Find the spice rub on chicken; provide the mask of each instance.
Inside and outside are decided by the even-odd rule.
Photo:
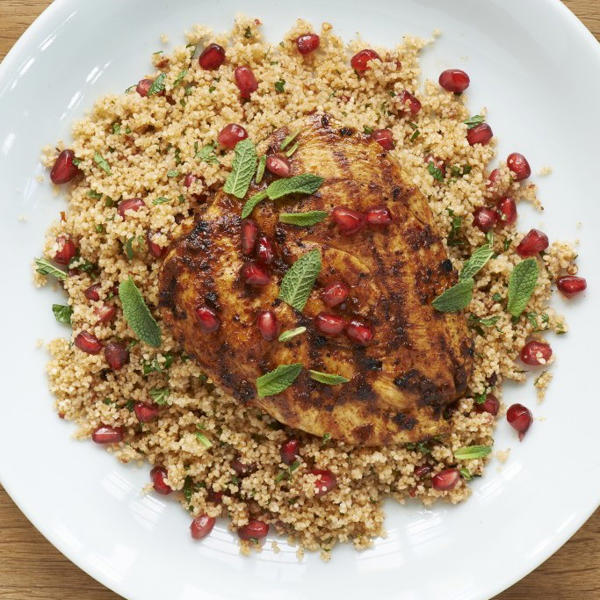
[[[275,200],[264,198],[247,219],[240,217],[244,202],[222,191],[214,193],[190,231],[174,243],[164,261],[160,276],[160,302],[163,318],[184,348],[217,384],[241,402],[254,404],[282,423],[307,432],[360,445],[382,445],[411,442],[449,433],[444,410],[464,393],[472,362],[472,346],[463,314],[436,312],[431,301],[458,279],[437,232],[426,200],[402,172],[399,166],[372,137],[336,125],[325,115],[313,115],[297,125],[300,132],[288,148],[298,145],[289,159],[281,151],[281,144],[296,128],[284,128],[271,135],[267,173],[260,183],[251,185],[247,199],[281,178],[313,173],[324,179],[313,194],[290,194]],[[281,289],[284,276],[299,258],[314,268],[320,257],[315,284],[308,277],[305,306],[292,307]],[[257,379],[283,365],[297,365],[286,369],[280,394],[257,389]],[[299,217],[280,217],[281,213],[304,213],[315,210],[313,226],[299,225]],[[277,340],[280,333],[304,327],[284,341]],[[315,376],[314,371],[340,377]]]

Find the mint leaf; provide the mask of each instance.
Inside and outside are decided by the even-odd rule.
[[[292,194],[312,194],[317,191],[324,181],[322,177],[315,175],[306,173],[288,178],[284,178],[273,181],[266,189],[269,199],[274,200]]]
[[[259,160],[257,169],[256,174],[255,181],[257,185],[261,182],[264,175],[266,164],[266,155],[262,155]]]
[[[275,369],[261,376],[256,380],[256,387],[260,398],[275,395],[280,393],[289,387],[296,379],[302,370],[303,365],[299,363],[294,364],[280,365]]]
[[[459,277],[460,281],[471,278],[480,271],[494,254],[493,249],[489,243],[476,249],[471,256],[465,263]]]
[[[474,284],[474,280],[471,278],[461,280],[454,286],[446,290],[432,302],[432,306],[437,310],[441,312],[457,312],[467,307],[471,301]]]
[[[248,137],[235,145],[235,154],[232,167],[232,171],[227,179],[224,187],[224,191],[240,199],[246,195],[251,181],[256,170],[257,160],[255,145]]]
[[[154,388],[149,391],[149,394],[155,403],[161,406],[167,404],[167,401],[170,394],[170,390],[167,386],[163,388]]]
[[[454,457],[459,460],[467,460],[481,458],[486,456],[490,454],[492,450],[491,446],[476,445],[465,447],[459,449],[454,452]]]
[[[280,147],[280,151],[282,151],[294,141],[301,131],[302,130],[298,130],[296,131],[291,133],[281,142]]]
[[[323,211],[315,210],[302,213],[279,213],[279,221],[288,224],[300,226],[311,226],[324,220],[327,216],[329,212]]]
[[[468,129],[471,129],[476,126],[484,122],[485,118],[481,115],[475,115],[464,121],[464,124],[466,124]]]
[[[43,258],[35,259],[36,271],[42,275],[51,276],[55,277],[56,279],[63,280],[67,279],[67,273],[60,269],[55,266],[47,260]]]
[[[465,481],[471,481],[473,477],[469,470],[463,467],[459,469],[459,472],[462,477]]]
[[[71,325],[71,318],[73,310],[70,306],[66,305],[52,304],[52,310],[57,322],[67,325]]]
[[[119,284],[119,296],[122,304],[124,317],[128,324],[131,328],[141,340],[154,347],[159,347],[161,343],[161,332],[158,325],[147,306],[140,292],[131,277]]]
[[[207,436],[203,434],[198,432],[196,435],[197,440],[206,448],[208,449],[212,447],[213,445],[212,443]]]
[[[252,196],[245,204],[242,209],[241,215],[244,219],[250,216],[256,206],[263,200],[267,198],[267,194],[266,190],[264,190]]]
[[[95,153],[93,159],[94,161],[98,166],[100,168],[108,174],[112,174],[111,169],[109,163],[104,159],[100,153],[96,152]]]
[[[507,311],[514,317],[519,317],[526,307],[536,285],[539,271],[538,265],[535,258],[529,258],[522,261],[515,266],[511,274],[508,287],[508,296]]]
[[[147,95],[149,97],[161,93],[165,88],[165,84],[166,74],[162,72],[153,82],[148,90]]]
[[[279,342],[284,342],[289,340],[305,332],[307,327],[301,326],[290,330],[287,330],[281,333],[278,339]]]
[[[320,251],[315,249],[300,257],[290,268],[286,273],[282,280],[279,294],[279,298],[298,311],[302,311],[305,306],[314,285],[315,281],[321,270],[321,256]]]
[[[349,382],[350,380],[344,377],[339,375],[326,373],[313,370],[309,370],[310,378],[321,383],[329,385],[335,385]]]

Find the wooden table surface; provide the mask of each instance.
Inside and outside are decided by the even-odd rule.
[[[23,515],[0,486],[0,600],[118,600],[118,596],[94,580],[70,562],[38,533]],[[551,600],[598,600],[600,596],[600,508],[570,541],[544,564],[511,588],[498,596],[494,600],[536,600],[540,598]],[[0,0],[0,61],[34,19],[50,4],[50,0]],[[600,0],[564,0],[566,4],[600,40]],[[514,544],[520,543],[517,537]]]

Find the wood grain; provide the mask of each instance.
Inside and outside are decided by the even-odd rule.
[[[118,596],[101,585],[71,563],[42,537],[32,526],[0,486],[0,600],[118,600]],[[600,510],[598,510],[573,538],[544,564],[511,588],[498,596],[494,600],[519,600],[544,598],[550,600],[597,600],[600,596]],[[0,60],[34,19],[51,3],[47,0],[0,0]],[[600,0],[564,0],[565,4],[583,21],[596,37],[600,39]]]

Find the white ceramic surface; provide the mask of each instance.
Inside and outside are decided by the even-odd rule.
[[[3,339],[0,350],[3,383],[0,446],[0,476],[3,485],[34,524],[69,558],[110,588],[130,599],[272,599],[306,600],[310,598],[445,600],[490,598],[537,566],[570,537],[600,502],[600,456],[597,445],[600,404],[595,384],[598,328],[596,296],[600,277],[598,174],[600,127],[600,46],[558,0],[382,0],[226,1],[146,0],[56,0],[13,49],[0,68],[0,176]],[[276,41],[298,15],[317,24],[327,19],[348,39],[359,29],[366,40],[393,45],[404,32],[426,36],[439,27],[444,34],[423,57],[424,76],[434,78],[444,67],[464,67],[472,77],[469,98],[472,114],[487,105],[489,120],[500,140],[499,156],[517,149],[527,155],[535,172],[545,164],[553,167],[552,177],[534,177],[546,209],[543,215],[522,211],[519,227],[542,226],[553,239],[580,239],[580,271],[589,278],[591,292],[574,302],[556,301],[568,316],[571,333],[551,340],[557,355],[555,378],[544,404],[538,407],[531,384],[507,390],[508,401],[520,401],[532,407],[537,420],[521,445],[503,420],[498,425],[497,449],[513,448],[509,460],[501,469],[493,462],[483,479],[474,482],[472,499],[459,507],[387,506],[388,537],[364,553],[341,547],[327,565],[311,554],[298,563],[293,547],[274,555],[268,543],[262,553],[243,559],[223,522],[205,542],[193,543],[188,532],[189,518],[174,501],[138,492],[147,481],[148,470],[120,464],[93,444],[71,441],[72,426],[55,417],[44,374],[46,352],[36,348],[36,340],[68,334],[54,320],[49,306],[61,296],[55,289],[35,290],[30,279],[30,262],[40,251],[44,230],[65,203],[35,177],[46,174],[38,161],[40,146],[69,137],[69,124],[104,93],[122,91],[150,70],[149,55],[162,47],[158,34],[168,33],[173,43],[183,43],[182,32],[193,23],[205,23],[223,31],[239,10],[262,18],[269,38]]]

